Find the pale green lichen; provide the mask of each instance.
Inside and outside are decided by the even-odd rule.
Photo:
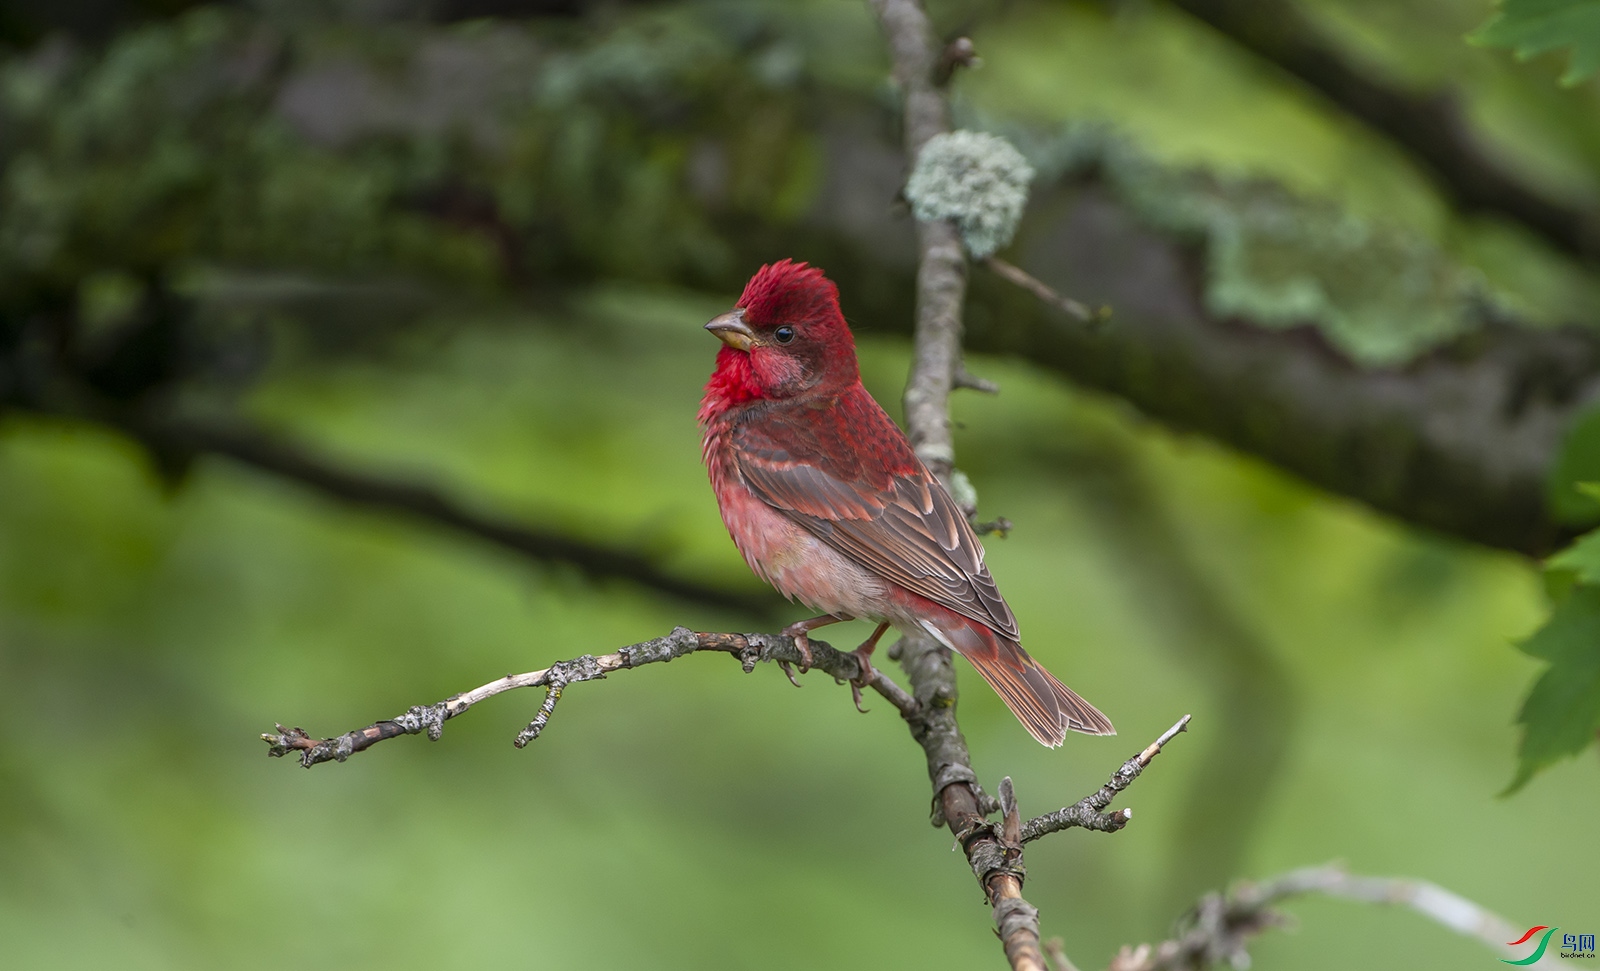
[[[979,132],[961,130],[933,137],[922,149],[904,192],[917,218],[923,221],[951,219],[960,231],[964,245],[974,258],[985,258],[1011,241],[1025,206],[1034,171],[1025,158],[1004,138]]]
[[[1237,317],[1268,328],[1315,327],[1335,346],[1362,364],[1397,365],[1479,324],[1483,304],[1493,298],[1481,272],[1452,260],[1438,246],[1409,229],[1352,213],[1333,202],[1299,196],[1265,180],[1222,176],[1201,170],[1174,168],[1154,161],[1102,126],[1080,125],[1051,138],[1020,141],[1046,180],[1081,171],[1096,171],[1142,223],[1201,244],[1205,310],[1216,317]]]

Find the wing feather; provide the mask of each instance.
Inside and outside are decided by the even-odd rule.
[[[1020,639],[1015,619],[985,565],[982,547],[961,509],[915,455],[903,435],[871,397],[859,389],[859,396],[843,396],[829,406],[799,405],[795,414],[784,414],[780,404],[741,424],[732,437],[737,468],[751,491],[823,541],[872,572],[1015,640]]]

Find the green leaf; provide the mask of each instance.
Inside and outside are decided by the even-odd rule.
[[[1600,520],[1600,496],[1595,493],[1594,484],[1600,477],[1600,409],[1591,409],[1582,414],[1572,425],[1566,434],[1556,458],[1547,476],[1545,487],[1546,499],[1554,519],[1564,524],[1580,526],[1594,524]]]
[[[1549,661],[1550,666],[1535,683],[1523,705],[1518,721],[1525,727],[1516,775],[1506,791],[1507,795],[1521,788],[1536,772],[1565,757],[1576,754],[1595,741],[1600,725],[1600,586],[1586,584],[1575,586],[1565,600],[1558,604],[1547,623],[1519,646],[1526,654]]]
[[[1569,574],[1576,584],[1600,586],[1600,529],[1581,536],[1571,545],[1551,556],[1545,563],[1549,572]],[[1555,599],[1565,599],[1564,595]]]
[[[1545,52],[1568,47],[1572,49],[1567,69],[1560,80],[1566,86],[1577,84],[1600,68],[1600,0],[1501,0],[1498,10],[1484,25],[1467,37],[1475,45],[1511,48],[1519,59],[1527,59]]]

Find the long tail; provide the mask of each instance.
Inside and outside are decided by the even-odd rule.
[[[936,629],[930,624],[925,624],[931,634],[967,659],[1002,699],[1031,735],[1044,745],[1055,747],[1062,744],[1068,730],[1094,735],[1116,735],[1113,724],[1095,707],[1062,683],[1034,660],[1020,645],[983,626],[975,624],[951,625],[951,629]]]

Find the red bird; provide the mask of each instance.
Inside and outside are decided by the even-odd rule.
[[[1034,661],[1021,646],[1016,621],[985,565],[983,547],[957,504],[917,457],[905,436],[861,384],[853,339],[839,307],[836,287],[816,268],[787,260],[762,267],[749,281],[735,309],[710,321],[705,327],[723,342],[698,415],[704,432],[703,455],[724,522],[752,570],[786,596],[824,613],[785,628],[808,657],[807,631],[859,617],[880,625],[855,653],[870,679],[869,657],[886,628],[925,632],[969,660],[1034,737],[1047,746],[1061,745],[1068,729],[1094,735],[1115,734],[1110,720]]]

